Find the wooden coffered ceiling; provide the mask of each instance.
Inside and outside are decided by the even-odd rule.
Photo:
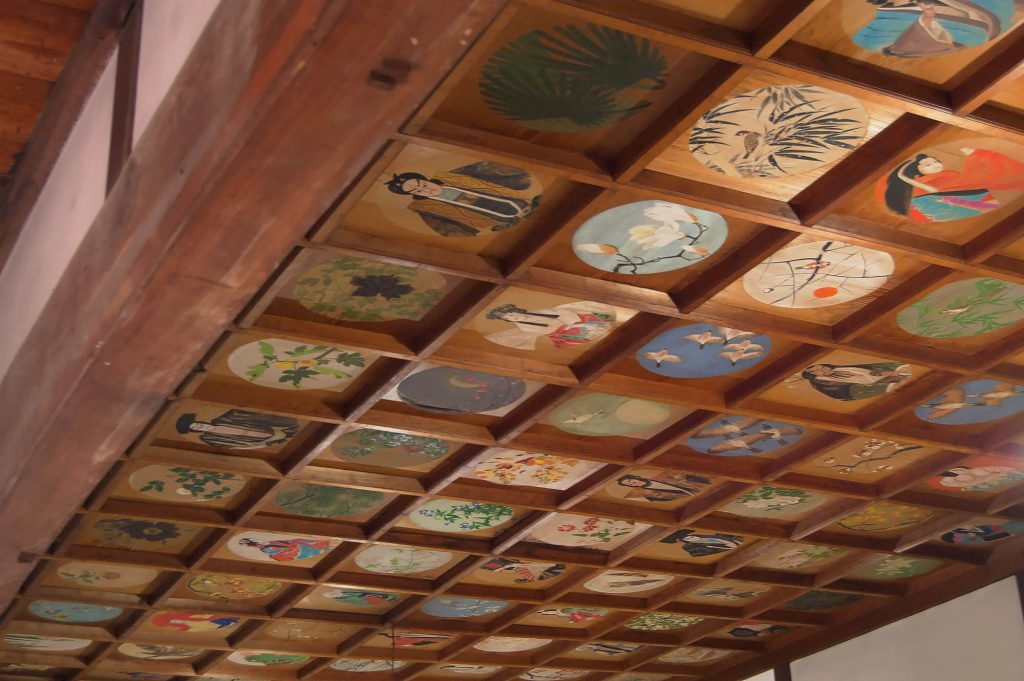
[[[1024,212],[1024,113],[1016,75],[1024,50],[1023,7],[993,0],[968,17],[842,0],[654,0],[522,1],[507,4],[440,84],[402,125],[375,132],[387,141],[336,177],[330,210],[293,228],[298,235],[282,263],[127,448],[42,558],[3,617],[0,671],[4,678],[121,679],[434,679],[737,680],[1011,574],[1024,556],[1024,395]],[[383,93],[416,76],[409,65],[387,60],[368,79]],[[226,269],[247,264],[245,248],[223,253]]]

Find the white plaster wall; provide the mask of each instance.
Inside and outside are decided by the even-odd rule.
[[[136,109],[133,133],[136,141],[140,139],[151,119],[187,58],[220,0],[146,0],[143,14],[140,48],[138,90],[136,97]]]
[[[775,681],[775,676],[774,671],[769,670],[758,675],[747,679],[744,681]]]
[[[5,374],[13,358],[57,284],[63,272],[104,202],[113,108],[116,50],[97,83],[56,162],[0,276],[0,376]]]
[[[912,616],[793,663],[791,667],[794,681],[1021,681],[1024,677],[1024,621],[1015,580],[1010,578]]]

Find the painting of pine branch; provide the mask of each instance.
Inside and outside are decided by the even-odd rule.
[[[796,175],[809,172],[842,158],[864,140],[868,125],[868,114],[859,101],[847,95],[808,85],[787,85],[766,87],[736,96],[709,110],[695,124],[688,141],[690,153],[703,165],[719,173],[745,179],[762,179]]]

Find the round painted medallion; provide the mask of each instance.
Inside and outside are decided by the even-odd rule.
[[[828,495],[796,489],[770,486],[761,486],[731,501],[722,508],[723,512],[749,517],[788,519],[797,518],[830,500]]]
[[[659,660],[670,663],[706,664],[724,658],[732,653],[726,650],[720,650],[692,647],[680,647],[658,658]]]
[[[864,597],[856,594],[820,591],[809,591],[785,603],[782,607],[784,609],[800,611],[821,611],[834,609],[860,601]]]
[[[657,402],[601,393],[589,393],[571,399],[556,407],[548,416],[549,423],[563,431],[573,434],[589,436],[623,436],[650,430],[668,421],[672,415],[672,410],[669,405]]]
[[[533,529],[532,538],[537,541],[558,546],[612,548],[620,544],[633,534],[650,526],[630,521],[606,519],[590,516],[560,513],[555,513],[544,520]]]
[[[795,395],[802,395],[804,399],[816,400],[820,396],[844,402],[872,399],[892,393],[912,379],[914,370],[912,365],[896,361],[874,361],[878,358],[861,356],[848,362],[835,358],[836,363],[819,362],[808,366],[784,381],[783,385]]]
[[[299,277],[293,292],[299,303],[313,312],[333,319],[360,322],[375,322],[399,319],[419,320],[441,300],[448,284],[444,276],[426,268],[413,268],[355,257],[344,257],[315,265]]]
[[[862,142],[868,129],[869,114],[858,100],[848,95],[812,85],[794,84],[767,87],[740,94],[708,110],[695,124],[689,138],[689,150],[695,159],[707,168],[730,177],[748,179],[782,178],[815,171],[844,157]]]
[[[151,660],[180,660],[192,658],[204,652],[203,648],[198,648],[139,643],[141,644],[125,643],[116,648],[119,653],[128,657]]]
[[[916,525],[932,517],[935,512],[929,509],[891,502],[880,501],[872,503],[860,510],[841,519],[838,524],[846,529],[863,532],[883,531]]]
[[[428,571],[447,565],[453,558],[453,554],[447,552],[418,549],[411,549],[384,545],[374,545],[360,552],[354,560],[359,567],[367,571],[384,574],[410,574]]]
[[[696,451],[717,456],[747,456],[769,454],[795,443],[803,437],[804,431],[802,427],[786,423],[736,415],[723,417],[700,429],[686,439],[687,446]]]
[[[639,201],[606,210],[585,221],[573,236],[573,249],[578,258],[595,268],[619,274],[638,275],[672,271],[697,264],[721,248],[728,235],[727,223],[720,214],[664,201]]]
[[[862,49],[892,58],[928,58],[950,54],[981,46],[1001,36],[1018,22],[1017,11],[1020,5],[1012,0],[975,0],[962,8],[956,3],[883,2],[843,4],[844,27],[854,43]]]
[[[933,571],[943,565],[942,561],[931,559],[897,555],[890,555],[854,572],[852,576],[867,579],[877,579],[886,580],[907,578],[924,574]]]
[[[183,413],[175,420],[174,427],[175,431],[186,439],[217,449],[256,449],[280,446],[295,436],[300,430],[300,423],[291,417],[234,409],[222,411],[211,408],[204,408],[196,412]]]
[[[440,669],[442,671],[455,674],[478,675],[492,674],[502,670],[498,667],[480,665],[447,664],[449,665],[442,665]]]
[[[755,565],[772,569],[795,570],[818,567],[830,562],[846,553],[847,549],[822,545],[803,544],[784,546],[768,553],[754,561]]]
[[[227,658],[228,661],[247,666],[274,666],[293,665],[305,662],[310,659],[308,656],[302,655],[275,653],[259,653],[255,652],[249,653],[237,651],[230,654]]]
[[[473,472],[476,478],[498,484],[540,487],[551,489],[567,489],[601,467],[602,464],[578,459],[553,455],[532,453],[509,449],[496,449],[485,459],[474,465]]]
[[[878,180],[875,187],[875,200],[879,206],[890,213],[916,222],[931,223],[970,219],[999,209],[1016,201],[1024,192],[1024,148],[1005,141],[992,138],[980,138],[947,143],[923,149],[901,162]]]
[[[1024,534],[1024,521],[1006,520],[995,518],[987,518],[981,520],[978,524],[959,527],[941,534],[940,539],[947,543],[971,545],[982,544],[1001,540],[1017,535]]]
[[[535,668],[519,676],[519,678],[528,681],[554,681],[579,678],[588,674],[588,671],[567,670],[563,669]]]
[[[131,488],[143,495],[167,501],[197,503],[227,500],[242,490],[246,483],[246,479],[236,473],[207,470],[201,470],[177,466],[150,465],[139,469],[130,475],[128,482]]]
[[[476,649],[487,652],[494,652],[498,653],[511,652],[520,652],[537,649],[547,645],[552,642],[551,639],[490,636],[472,646]]]
[[[558,563],[540,563],[500,557],[491,557],[476,571],[475,576],[482,581],[504,585],[517,585],[543,581],[561,576],[565,571],[566,565]]]
[[[964,382],[916,407],[914,412],[917,417],[929,422],[947,425],[966,425],[990,422],[1024,412],[1024,386],[987,379],[979,379]]]
[[[608,570],[582,584],[586,589],[594,592],[608,594],[622,594],[644,592],[660,588],[667,585],[673,581],[673,577],[654,573],[634,572],[615,570]]]
[[[1024,285],[985,277],[961,280],[947,284],[921,298],[899,312],[897,322],[900,327],[911,334],[931,338],[952,339],[976,336],[1008,328],[1024,320]]]
[[[1024,459],[1015,459],[993,455],[984,455],[969,459],[962,464],[953,467],[928,480],[929,486],[942,491],[983,492],[994,491],[1021,482],[1024,478]]]
[[[297,342],[274,338],[267,338],[240,346],[229,355],[227,362],[229,369],[240,377],[260,386],[289,390],[311,390],[336,388],[349,382],[363,370],[367,363],[366,358],[360,352],[344,350],[328,346]]]
[[[771,339],[766,335],[709,324],[694,324],[676,328],[662,333],[637,351],[636,358],[639,365],[653,373],[673,378],[705,378],[726,375],[745,370],[763,361],[771,351]]]
[[[440,532],[475,532],[500,527],[511,521],[515,514],[515,510],[507,505],[439,499],[426,502],[409,513],[409,520],[415,525],[428,530]]]
[[[548,618],[566,624],[572,625],[585,623],[597,620],[607,615],[610,611],[600,608],[564,607],[553,607],[540,609],[534,613],[537,616]]]
[[[402,380],[397,389],[398,396],[406,404],[427,412],[446,414],[483,413],[497,410],[512,405],[525,395],[526,385],[522,379],[513,378],[449,367],[434,367],[415,373]]]
[[[651,612],[642,615],[626,622],[624,626],[629,629],[643,631],[662,631],[680,629],[701,622],[705,618],[694,616],[657,613]]]
[[[382,639],[386,643],[388,647],[415,647],[436,646],[452,639],[452,636],[444,634],[405,632],[400,631],[393,634],[390,632],[379,632],[377,636]]]
[[[630,654],[644,647],[638,644],[618,643],[596,641],[583,644],[573,650],[578,653],[592,655],[598,655],[606,657],[617,657]]]
[[[785,308],[818,308],[846,303],[866,296],[883,286],[894,271],[894,262],[891,256],[884,252],[836,241],[817,241],[789,246],[779,250],[746,273],[742,279],[744,289],[755,301],[767,305]]]
[[[116,590],[120,589],[140,586],[149,583],[160,574],[156,569],[119,566],[100,563],[76,562],[68,562],[58,568],[57,573],[62,579],[80,587]]]
[[[350,672],[384,672],[396,670],[405,667],[408,663],[400,661],[382,660],[364,660],[344,659],[336,661],[330,665],[331,669]]]
[[[440,596],[430,599],[420,609],[428,615],[441,618],[465,618],[485,616],[495,614],[503,610],[509,605],[506,601],[486,600]]]
[[[270,638],[284,641],[313,642],[337,639],[339,629],[337,624],[326,622],[320,623],[292,621],[288,622],[271,622],[260,632]]]
[[[742,582],[744,583],[715,583],[700,587],[691,592],[689,596],[696,598],[729,601],[741,601],[753,599],[768,592],[769,588],[757,584]]]
[[[225,600],[243,600],[266,597],[276,593],[282,586],[281,582],[271,579],[252,577],[243,577],[215,574],[200,574],[190,579],[187,584],[187,588],[194,593],[206,597]]]
[[[383,493],[374,491],[297,482],[291,482],[282,486],[275,496],[276,503],[283,510],[298,515],[317,518],[340,518],[363,515],[381,506],[386,498]]]
[[[67,651],[78,650],[88,647],[93,641],[83,639],[40,636],[26,634],[8,633],[3,635],[3,642],[7,645],[18,649],[49,651]]]
[[[528,292],[515,292],[499,299],[494,306],[473,319],[469,325],[491,343],[513,349],[525,351],[580,350],[589,344],[601,340],[629,318],[621,308],[591,301],[572,300],[560,302],[563,298]]]
[[[60,622],[75,623],[84,623],[103,622],[116,618],[124,612],[122,608],[106,606],[43,600],[37,600],[30,603],[28,607],[29,612],[39,618]]]
[[[483,65],[478,82],[480,93],[490,109],[500,118],[528,129],[547,132],[572,133],[606,128],[643,110],[652,104],[652,92],[665,88],[669,62],[659,49],[646,38],[594,23],[572,23],[537,29],[521,35],[494,52]],[[614,69],[605,59],[614,54]]]
[[[738,638],[758,638],[771,636],[789,631],[790,627],[785,625],[764,623],[749,621],[743,621],[728,630],[729,635]]]
[[[346,588],[328,590],[320,593],[320,596],[333,602],[349,605],[359,608],[372,608],[397,602],[399,597],[395,593]]]
[[[154,521],[123,517],[121,518],[105,518],[95,521],[91,526],[94,536],[94,544],[126,549],[154,550],[157,546],[173,547],[186,545],[198,534],[199,528],[181,525],[166,521]]]
[[[331,444],[330,449],[333,456],[341,461],[382,467],[409,468],[431,463],[441,459],[449,453],[449,443],[443,440],[394,432],[370,429],[357,429],[341,435]]]
[[[702,558],[730,551],[742,545],[745,539],[741,536],[723,533],[703,532],[691,529],[680,529],[660,540],[660,544],[674,545],[693,558]]]
[[[332,541],[327,539],[310,538],[257,532],[244,532],[234,536],[227,544],[228,549],[237,556],[250,560],[269,562],[292,562],[313,559],[320,557],[332,548]]]
[[[226,630],[236,626],[240,621],[240,617],[215,614],[169,611],[162,611],[151,616],[149,622],[156,627],[181,632],[209,632]]]
[[[664,503],[680,501],[701,493],[709,488],[714,480],[705,476],[664,470],[640,468],[642,469],[633,469],[628,473],[622,474],[604,488],[605,492],[611,496],[634,502],[655,503]]]

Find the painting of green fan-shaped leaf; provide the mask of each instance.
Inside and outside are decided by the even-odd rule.
[[[668,63],[660,50],[645,38],[604,26],[570,24],[532,31],[512,41],[492,55],[483,68],[479,81],[480,92],[491,109],[499,115],[530,129],[554,132],[576,132],[603,127],[624,119],[651,105],[648,93],[665,88]]]

